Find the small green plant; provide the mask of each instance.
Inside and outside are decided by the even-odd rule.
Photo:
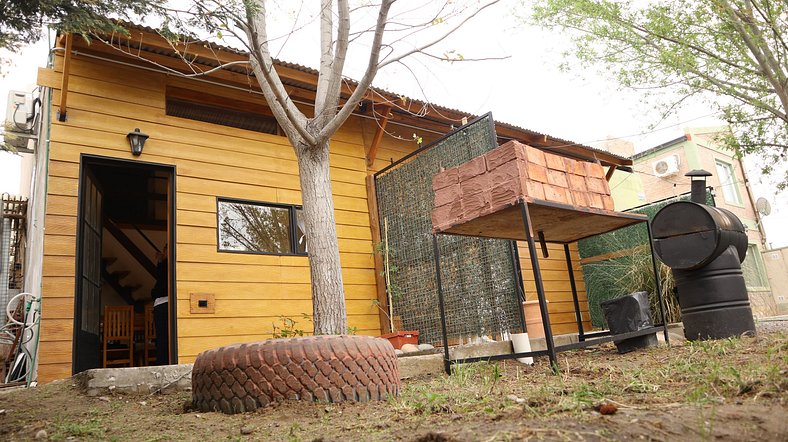
[[[651,254],[639,250],[623,258],[624,265],[618,268],[614,280],[614,286],[619,287],[627,293],[645,291],[649,292],[650,309],[654,323],[660,322],[659,313],[658,296],[655,296],[656,288]],[[668,323],[681,322],[681,313],[675,293],[675,282],[671,269],[659,261],[656,266],[659,274],[665,317]]]
[[[451,411],[451,410],[447,402],[447,397],[445,394],[437,393],[424,389],[420,389],[413,397],[407,399],[404,405],[412,409],[415,414],[431,414]]]
[[[293,423],[290,427],[288,433],[288,441],[293,442],[297,442],[301,440],[301,436],[297,433],[303,431],[303,429],[299,423]]]
[[[377,306],[388,318],[391,332],[396,332],[396,327],[394,322],[393,305],[394,301],[398,300],[402,293],[402,289],[396,284],[395,279],[398,269],[396,265],[391,262],[390,254],[394,251],[389,247],[388,236],[388,227],[387,218],[384,218],[384,222],[383,241],[375,245],[374,249],[376,254],[380,254],[383,259],[383,269],[380,274],[384,278],[386,289],[388,306],[385,309],[377,299],[373,300],[373,305]]]
[[[498,363],[490,364],[491,368],[489,372],[484,372],[483,378],[484,384],[490,386],[489,390],[488,395],[491,395],[497,383],[503,376],[500,365]]]
[[[52,434],[52,439],[57,440],[64,440],[72,438],[82,439],[87,438],[95,439],[96,438],[101,439],[104,435],[104,431],[99,420],[96,418],[91,418],[86,421],[81,422],[65,421],[59,421],[54,424],[54,430]]]
[[[284,316],[278,316],[282,326],[277,326],[276,323],[272,323],[272,335],[274,339],[284,338],[301,337],[305,336],[305,332],[303,329],[297,328],[297,322],[292,318]],[[311,317],[303,312],[301,317],[306,321],[311,322]]]
[[[707,416],[703,408],[699,408],[698,423],[698,433],[703,440],[714,440],[714,426],[716,415],[716,407],[713,403],[711,407]]]
[[[462,386],[467,385],[469,381],[477,372],[478,364],[457,364],[452,367],[452,372],[448,379],[450,383],[452,383],[458,386]]]
[[[590,406],[604,398],[604,395],[600,393],[597,389],[592,386],[587,384],[583,384],[573,391],[572,396],[576,404],[581,408],[589,407]]]

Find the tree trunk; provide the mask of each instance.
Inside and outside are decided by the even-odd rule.
[[[336,229],[335,216],[329,165],[329,142],[316,146],[308,146],[302,139],[293,143],[298,161],[303,204],[302,216],[304,220],[310,266],[313,304],[314,334],[347,334],[347,319],[338,243]]]

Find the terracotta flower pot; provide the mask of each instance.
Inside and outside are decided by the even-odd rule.
[[[382,335],[381,337],[390,341],[392,345],[395,349],[401,349],[403,345],[408,344],[418,345],[418,341],[419,331],[400,331]]]
[[[531,339],[536,338],[542,338],[545,336],[543,323],[541,315],[541,311],[538,300],[532,300],[523,302],[523,308],[525,317],[527,332]]]

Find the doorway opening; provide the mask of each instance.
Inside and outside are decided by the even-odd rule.
[[[95,368],[110,367],[134,367],[177,363],[174,276],[174,188],[175,167],[135,161],[119,160],[83,155],[81,159],[77,235],[77,255],[73,363],[73,373]]]

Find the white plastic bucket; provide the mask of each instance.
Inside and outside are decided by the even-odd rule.
[[[514,353],[531,352],[531,346],[528,333],[515,333],[511,335],[511,339],[513,346]],[[534,362],[533,357],[524,357],[522,358],[517,358],[517,361],[525,364],[532,365]]]

